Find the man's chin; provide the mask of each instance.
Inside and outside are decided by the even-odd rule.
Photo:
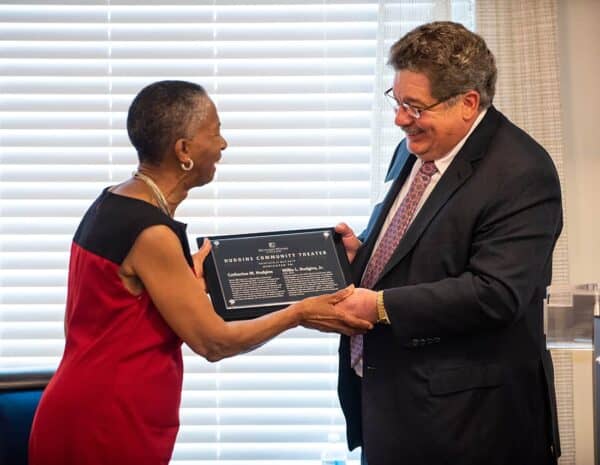
[[[420,141],[415,141],[412,136],[408,136],[406,137],[407,141],[407,147],[410,153],[414,154],[415,155],[420,156],[426,152],[426,150],[423,145],[418,142]]]

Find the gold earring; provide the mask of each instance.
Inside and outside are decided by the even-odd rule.
[[[179,163],[182,170],[186,171],[190,171],[193,169],[194,165],[194,163],[192,159],[190,159],[186,162]]]

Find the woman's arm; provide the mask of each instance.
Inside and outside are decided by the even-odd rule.
[[[305,299],[284,309],[255,319],[244,321],[226,322],[215,312],[205,291],[203,279],[196,276],[186,261],[179,240],[173,231],[166,226],[159,225],[148,228],[141,233],[122,265],[125,274],[135,276],[140,279],[155,305],[169,326],[195,352],[213,361],[254,349],[284,331],[300,324],[321,330],[353,334],[366,331],[372,327],[370,323],[334,307],[335,303],[339,302],[353,291],[345,290],[333,294]],[[195,268],[198,275],[198,260],[195,260]]]

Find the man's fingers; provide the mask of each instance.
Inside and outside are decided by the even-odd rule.
[[[355,235],[353,231],[347,224],[342,222],[342,223],[337,224],[334,229],[338,234],[343,235],[341,236],[345,238],[347,237],[351,237]]]
[[[342,301],[348,297],[354,292],[355,286],[352,284],[345,288],[338,291],[330,295],[328,299],[328,302],[332,304],[336,304]]]
[[[354,260],[356,254],[361,245],[361,241],[357,238],[353,231],[347,224],[343,223],[339,223],[335,228],[336,232],[341,235],[342,241],[347,254],[348,259],[350,263]]]
[[[342,222],[340,223],[338,223],[334,228],[335,231],[340,234],[344,234],[348,229],[350,229],[346,223]]]

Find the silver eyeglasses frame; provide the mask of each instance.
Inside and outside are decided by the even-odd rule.
[[[431,109],[438,105],[447,101],[455,97],[461,93],[458,93],[451,95],[443,99],[437,101],[432,104],[422,108],[416,107],[408,103],[398,101],[393,94],[393,88],[388,88],[384,93],[386,100],[390,105],[395,113],[399,111],[401,106],[404,110],[409,116],[417,120],[421,118],[423,112]]]

